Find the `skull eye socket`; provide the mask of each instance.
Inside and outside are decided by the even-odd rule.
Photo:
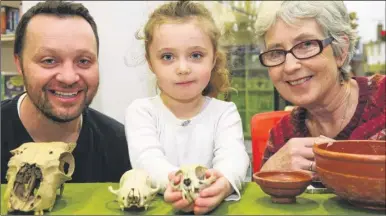
[[[73,174],[74,170],[74,159],[71,153],[67,152],[65,152],[61,154],[59,160],[60,162],[59,167],[60,171],[64,173],[65,175],[70,176]]]
[[[53,151],[50,151],[49,154],[53,154]]]
[[[199,180],[204,180],[205,178],[205,174],[207,169],[205,167],[199,166],[197,168],[196,166],[195,173],[196,175]]]
[[[147,196],[144,196],[145,201],[147,198]]]
[[[63,166],[63,172],[66,174],[68,174],[69,170],[69,164],[68,163],[64,163]]]

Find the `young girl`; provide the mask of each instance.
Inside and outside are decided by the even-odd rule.
[[[239,200],[242,183],[246,176],[249,163],[249,158],[245,148],[244,143],[241,119],[234,103],[221,101],[214,98],[217,94],[228,90],[230,86],[225,54],[220,51],[218,42],[220,34],[210,13],[202,4],[186,1],[166,3],[152,13],[144,29],[144,37],[147,62],[151,70],[156,76],[160,94],[154,97],[136,100],[127,108],[125,118],[125,126],[131,163],[133,167],[147,170],[150,174],[154,183],[160,183],[163,190],[165,201],[173,204],[174,208],[188,212],[193,211],[198,214],[203,214],[211,210],[224,200]],[[192,204],[182,199],[181,192],[172,190],[168,183],[172,179],[178,179],[174,175],[181,165],[200,164],[210,168],[209,173],[214,175],[218,178],[212,185],[200,192],[200,196]]]

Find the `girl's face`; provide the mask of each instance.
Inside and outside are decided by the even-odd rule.
[[[204,89],[208,84],[210,80],[212,70],[214,66],[214,52],[212,43],[208,34],[199,27],[199,23],[194,20],[181,23],[166,23],[155,27],[154,31],[153,40],[149,47],[149,58],[148,60],[150,68],[157,77],[159,87],[162,93],[175,100],[184,101],[189,101],[201,96]]]

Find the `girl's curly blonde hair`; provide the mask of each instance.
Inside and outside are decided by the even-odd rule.
[[[229,73],[227,66],[227,60],[225,52],[220,48],[219,41],[221,35],[220,31],[217,27],[213,18],[209,10],[202,4],[189,1],[178,1],[164,4],[157,8],[150,16],[144,28],[144,36],[140,36],[138,31],[136,37],[138,39],[144,40],[145,44],[146,58],[149,62],[149,47],[152,41],[155,27],[168,22],[174,22],[183,23],[195,19],[203,24],[201,25],[208,34],[213,45],[215,60],[215,65],[211,73],[210,81],[203,91],[201,95],[215,97],[222,92],[228,92],[230,88]]]

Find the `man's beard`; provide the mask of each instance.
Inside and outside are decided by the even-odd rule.
[[[48,91],[46,87],[44,86],[41,92],[42,92],[42,96],[39,95],[41,94],[35,95],[33,93],[34,91],[30,87],[26,78],[23,73],[23,77],[26,89],[27,94],[34,105],[44,116],[53,121],[59,123],[65,123],[70,122],[74,120],[79,117],[82,113],[91,103],[95,94],[93,94],[89,99],[87,96],[88,88],[87,88],[83,90],[84,96],[84,98],[82,98],[82,103],[80,104],[78,109],[75,114],[71,115],[67,113],[62,115],[58,114],[55,113],[52,105],[48,99],[47,97]]]
[[[61,123],[65,123],[73,121],[81,115],[83,111],[90,103],[87,103],[87,97],[86,93],[85,96],[82,102],[77,111],[74,115],[64,114],[66,115],[58,115],[54,113],[53,108],[51,104],[47,99],[46,95],[47,90],[43,92],[44,95],[42,99],[43,100],[39,100],[36,102],[31,99],[31,100],[37,109],[39,109],[41,113],[49,119],[50,119],[55,122]],[[86,90],[85,93],[87,92]]]

